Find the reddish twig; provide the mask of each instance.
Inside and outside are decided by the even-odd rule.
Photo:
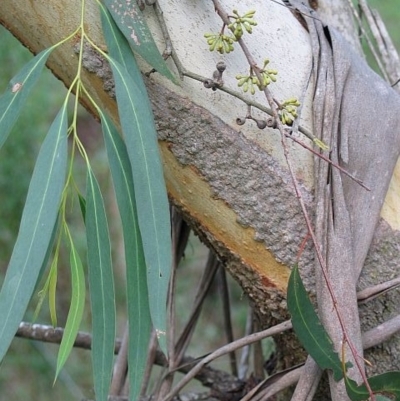
[[[289,138],[309,151],[321,159],[330,164],[335,168],[337,169],[346,175],[351,179],[368,191],[372,190],[371,189],[365,185],[362,181],[353,176],[350,172],[343,168],[339,165],[323,155],[322,153],[316,151],[301,141],[291,135],[290,133],[286,132],[285,135],[288,139]]]
[[[284,127],[280,120],[276,104],[270,91],[266,85],[263,90],[268,103],[271,108],[272,114],[276,121],[278,129],[281,135],[281,140],[283,151],[294,188],[296,196],[298,199],[307,227],[310,234],[326,285],[332,301],[336,316],[337,316],[344,338],[349,347],[361,376],[370,394],[372,401],[376,401],[374,395],[369,385],[366,374],[360,363],[358,353],[348,334],[343,318],[337,307],[338,302],[328,275],[327,269],[315,234],[301,194],[300,188],[295,175],[293,166],[289,156],[289,152],[286,143],[286,132]],[[258,66],[243,39],[239,38],[237,42],[241,48],[252,70],[260,82],[264,82]],[[230,22],[227,14],[218,0],[212,0],[216,11],[225,25],[229,25]]]

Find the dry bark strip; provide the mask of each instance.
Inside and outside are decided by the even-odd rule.
[[[354,363],[358,361],[363,369],[361,331],[356,295],[357,283],[366,258],[394,168],[399,154],[400,126],[399,114],[393,110],[400,110],[400,97],[390,86],[374,73],[353,50],[337,31],[322,24],[318,18],[306,18],[313,48],[313,63],[315,75],[314,112],[314,134],[330,147],[329,154],[332,161],[347,169],[370,188],[370,193],[352,182],[339,171],[332,168],[319,159],[315,158],[315,175],[316,233],[326,265],[329,278],[337,300],[334,306],[320,264],[316,262],[316,288],[319,311],[322,322],[333,340],[337,351],[341,353],[343,338],[343,332],[335,313],[336,307],[344,321],[348,337],[353,343],[359,356],[356,361],[346,345],[346,358],[352,361],[354,367],[349,372],[351,377],[361,383],[362,376]],[[309,360],[306,371],[314,373],[299,382],[299,389],[310,388],[295,400],[312,398],[318,368]],[[348,400],[343,382],[337,383],[329,375],[332,401]],[[304,13],[311,12],[304,7],[299,6]]]

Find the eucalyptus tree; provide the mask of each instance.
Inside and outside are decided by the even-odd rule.
[[[291,270],[298,267],[303,282],[318,304],[320,318],[343,362],[343,372],[360,384],[366,378],[362,349],[384,342],[397,330],[396,302],[398,281],[390,279],[398,275],[398,177],[396,164],[399,146],[399,58],[378,16],[361,0],[356,9],[352,1],[311,1],[306,5],[296,0],[258,2],[240,1],[161,1],[132,4],[119,1],[3,1],[0,7],[0,21],[37,57],[11,80],[0,107],[4,122],[0,144],[45,62],[101,123],[123,225],[127,265],[144,266],[128,274],[128,313],[131,323],[130,353],[136,356],[138,370],[130,369],[132,400],[139,394],[139,371],[143,370],[151,324],[155,328],[162,350],[170,355],[170,371],[177,367],[171,338],[166,338],[165,305],[170,267],[172,263],[167,197],[216,255],[250,299],[264,329],[289,319],[286,291]],[[2,357],[7,350],[49,254],[60,238],[70,245],[72,274],[75,281],[71,320],[59,358],[58,373],[71,349],[79,325],[85,293],[82,264],[66,221],[69,188],[74,182],[67,165],[77,151],[88,157],[76,134],[76,120],[68,127],[66,101],[51,127],[34,174],[20,231],[0,298]],[[105,345],[114,340],[115,327],[103,321],[114,314],[112,276],[110,248],[104,208],[96,178],[87,159],[87,194],[79,194],[88,236],[89,282],[94,319],[93,328],[94,365],[102,366],[95,376],[96,397],[105,399],[111,374],[112,355]],[[311,399],[323,370],[309,357],[304,368],[298,369],[292,380],[300,380],[293,399]],[[399,368],[396,337],[366,355],[373,365],[369,374]],[[291,332],[275,337],[279,348],[279,369],[290,368],[307,356]],[[332,400],[347,400],[345,385],[328,363]],[[375,74],[363,58],[361,40],[371,45],[381,73]],[[159,392],[159,399],[171,399],[176,392],[169,384]],[[135,316],[145,311],[146,317],[135,330]],[[376,337],[375,326],[383,323],[383,334]],[[73,150],[68,153],[67,134],[72,138]],[[130,44],[144,75],[139,72]],[[160,158],[155,146],[157,133]],[[116,129],[123,130],[123,142]]]

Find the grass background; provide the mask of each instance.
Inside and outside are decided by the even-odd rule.
[[[0,270],[4,274],[18,229],[26,192],[38,150],[50,124],[57,112],[66,92],[64,87],[49,71],[45,71],[9,139],[0,151]],[[16,339],[0,368],[0,401],[34,399],[42,401],[80,399],[84,397],[92,397],[91,381],[90,354],[84,351],[74,351],[59,379],[53,386],[54,369],[58,347],[54,345],[42,344]],[[198,280],[206,252],[194,236],[186,253],[185,266],[180,271],[181,279],[178,284],[178,296],[177,305],[184,321],[187,300],[184,294],[192,292]],[[10,78],[31,58],[31,54],[18,43],[4,28],[0,28],[0,58],[1,62],[0,83],[0,92],[6,87]],[[192,355],[200,355],[209,351],[216,346],[222,338],[215,318],[215,310],[221,310],[217,298],[208,300],[207,312],[203,313],[202,331],[194,340],[196,347],[191,349]],[[109,193],[110,183],[105,160],[104,149],[100,141],[96,139],[97,125],[82,111],[80,121],[85,142],[96,162],[98,174],[102,177],[103,188]],[[369,0],[370,4],[379,10],[398,49],[400,49],[400,9],[398,0]],[[60,265],[59,297],[58,305],[61,326],[68,310],[69,290],[69,280],[68,265]],[[235,324],[239,327],[238,336],[246,318],[246,302],[241,299],[241,290],[231,282],[233,288],[232,301],[235,306]],[[123,268],[117,264],[116,285],[123,287]],[[39,321],[50,322],[45,312]],[[119,226],[111,228],[117,238]],[[78,161],[76,168],[78,176],[82,167]],[[116,213],[113,209],[113,201],[110,196],[111,209],[110,213]],[[81,250],[84,254],[84,242],[82,238]],[[120,325],[123,326],[123,312]]]

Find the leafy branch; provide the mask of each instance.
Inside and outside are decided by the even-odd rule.
[[[30,185],[17,240],[0,294],[0,360],[4,357],[17,328],[22,319],[36,285],[52,254],[52,262],[43,288],[40,292],[37,314],[47,294],[53,325],[57,322],[55,303],[59,252],[65,241],[70,250],[70,265],[72,281],[72,299],[63,338],[58,355],[56,378],[62,368],[73,346],[83,314],[86,286],[82,263],[66,218],[77,194],[86,230],[88,253],[89,290],[92,311],[93,347],[92,356],[96,399],[105,400],[108,396],[113,363],[113,348],[115,337],[115,298],[109,233],[104,201],[86,150],[78,136],[77,127],[78,102],[84,94],[101,117],[104,136],[123,226],[127,266],[128,308],[132,344],[130,349],[131,381],[132,398],[139,392],[151,324],[158,333],[160,346],[165,350],[166,313],[165,307],[171,259],[169,208],[158,149],[154,120],[144,83],[127,40],[117,28],[118,22],[122,26],[120,15],[106,2],[115,19],[116,24],[104,4],[99,2],[108,54],[98,47],[91,39],[85,27],[86,0],[81,1],[79,26],[69,35],[56,44],[38,54],[10,81],[8,89],[0,98],[0,146],[4,143],[40,74],[49,55],[55,48],[68,41],[76,42],[79,50],[77,71],[60,110],[49,131],[40,151]],[[114,124],[90,95],[82,79],[84,49],[88,43],[108,60],[114,73],[120,120],[125,141],[121,139]],[[158,70],[172,80],[176,80],[166,66],[148,30],[143,29],[142,21],[137,19],[131,22],[135,28],[140,26],[140,39],[146,46],[136,46],[136,50]],[[74,179],[73,166],[76,154],[81,154],[87,169],[86,196],[82,195]],[[68,127],[68,101],[73,91],[76,95],[73,106],[71,123]],[[68,153],[68,137],[72,145]]]

